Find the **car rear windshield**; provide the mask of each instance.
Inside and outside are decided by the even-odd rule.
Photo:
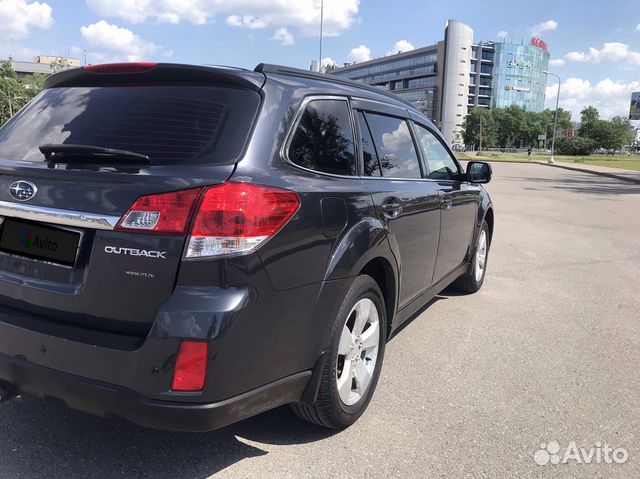
[[[191,163],[231,164],[238,160],[250,133],[260,101],[259,94],[250,90],[230,87],[181,85],[170,86],[65,87],[45,90],[11,120],[0,129],[0,159],[40,162],[46,161],[38,146],[45,144],[63,144],[86,145],[132,151],[149,156],[152,165]]]

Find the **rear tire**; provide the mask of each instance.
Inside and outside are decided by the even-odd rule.
[[[360,275],[355,279],[346,296],[335,319],[331,334],[331,340],[327,352],[328,356],[322,370],[319,390],[316,402],[312,405],[297,403],[292,404],[292,408],[296,415],[305,420],[323,427],[334,429],[342,429],[351,425],[363,414],[371,399],[376,387],[383,361],[386,339],[386,311],[383,296],[377,283],[369,275]]]
[[[471,267],[467,273],[456,280],[452,285],[456,289],[463,292],[474,293],[480,290],[483,284],[485,278],[490,242],[491,241],[488,225],[484,220],[475,245]]]

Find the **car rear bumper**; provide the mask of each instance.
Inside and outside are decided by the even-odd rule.
[[[28,393],[42,398],[63,400],[69,407],[91,414],[104,417],[114,416],[123,418],[140,426],[167,430],[193,432],[203,432],[217,429],[281,405],[299,400],[311,376],[311,371],[302,372],[279,380],[245,393],[222,401],[209,403],[185,403],[173,401],[165,401],[147,398],[128,389],[62,372],[31,363],[23,359],[0,355],[0,379],[9,383],[20,393]]]
[[[139,425],[153,428],[186,431],[205,431],[212,430],[284,404],[315,398],[306,389],[325,342],[326,318],[335,316],[336,297],[341,297],[350,279],[342,279],[276,292],[261,284],[261,289],[178,286],[159,312],[146,337],[136,337],[79,327],[75,324],[63,323],[0,304],[0,383],[7,382],[20,393],[62,400],[73,408],[100,416],[119,416]],[[171,389],[176,356],[183,340],[206,341],[210,344],[204,389],[197,392],[179,392]]]

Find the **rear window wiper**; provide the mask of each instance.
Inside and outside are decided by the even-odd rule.
[[[131,151],[87,145],[65,144],[46,144],[40,146],[39,149],[44,155],[47,162],[54,163],[68,163],[105,164],[127,164],[146,165],[150,164],[150,160],[149,156]]]

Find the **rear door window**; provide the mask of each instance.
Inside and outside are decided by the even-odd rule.
[[[421,170],[414,143],[406,120],[394,117],[366,112],[365,116],[371,131],[378,156],[383,176],[393,178],[421,178]]]
[[[289,160],[299,166],[320,172],[341,175],[353,176],[357,174],[354,147],[354,139],[349,114],[348,102],[341,100],[312,100],[306,107],[299,121],[289,146],[288,155]]]
[[[22,111],[0,129],[0,158],[24,161],[44,161],[44,157],[37,147],[44,144],[68,144],[97,146],[131,151],[149,156],[153,165],[195,163],[232,164],[238,160],[249,137],[260,102],[258,93],[240,88],[208,86],[159,86],[76,87],[54,88],[46,90],[35,99]]]

